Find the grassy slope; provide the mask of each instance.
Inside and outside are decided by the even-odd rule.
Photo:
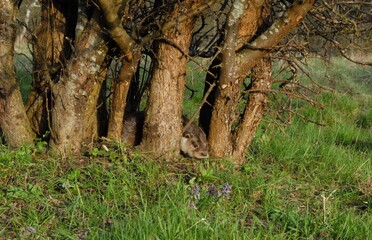
[[[371,69],[359,67],[350,68],[350,64],[338,60],[327,73],[317,70],[315,77],[323,83],[331,82],[339,91],[335,93],[326,92],[317,96],[317,100],[325,106],[323,112],[304,104],[300,113],[327,125],[322,127],[295,119],[292,125],[286,127],[284,136],[274,125],[264,123],[247,154],[248,162],[238,171],[227,162],[214,160],[200,161],[184,159],[175,164],[145,159],[140,154],[129,158],[120,147],[106,152],[95,150],[90,156],[71,159],[52,158],[39,153],[43,143],[35,148],[26,147],[18,151],[10,151],[4,147],[0,147],[0,238],[63,239],[179,239],[331,239],[371,239],[370,228],[372,224],[372,122]],[[232,192],[216,196],[216,192],[222,193],[222,188],[227,182],[232,188]],[[320,64],[313,62],[314,68],[321,69]],[[189,102],[186,106],[196,106]],[[195,186],[200,187],[199,193]]]

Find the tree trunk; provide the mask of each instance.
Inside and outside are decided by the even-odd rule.
[[[269,4],[263,0],[258,0],[253,3],[248,4],[247,8],[245,12],[238,23],[239,25],[235,43],[235,50],[237,51],[242,48],[245,44],[249,42],[256,32],[259,26],[263,24],[263,19],[266,19],[270,13],[270,4]],[[207,98],[207,102],[202,107],[200,114],[199,122],[208,137],[213,108],[215,102],[217,87],[214,88]],[[206,79],[204,90],[204,96],[212,84],[215,83],[216,84],[220,77],[221,65],[221,56],[215,58],[211,65],[209,67],[208,71],[214,75],[207,74]]]
[[[246,48],[238,52],[234,52],[231,50],[233,43],[236,43],[236,47],[240,48],[240,38],[245,39],[249,39],[256,31],[257,25],[252,24],[250,27],[244,24],[239,24],[239,31],[237,31],[236,26],[239,22],[239,13],[244,12],[242,19],[247,22],[246,18],[249,11],[262,11],[266,8],[258,8],[259,4],[263,4],[263,1],[255,1],[256,8],[252,7],[249,3],[247,8],[243,10],[245,1],[241,0],[235,0],[228,17],[227,24],[225,45],[222,50],[222,58],[220,78],[216,94],[216,99],[213,108],[211,123],[208,137],[211,155],[217,157],[236,157],[237,163],[241,163],[242,157],[245,149],[251,140],[252,134],[261,118],[260,113],[264,104],[259,99],[251,99],[251,103],[247,106],[242,123],[247,126],[237,127],[241,132],[233,136],[232,129],[232,125],[237,119],[237,107],[240,97],[240,88],[245,78],[256,64],[268,53],[270,48],[274,47],[281,40],[285,37],[301,22],[303,18],[312,7],[315,1],[314,0],[296,1],[290,9],[279,19],[274,22],[269,29],[265,31],[253,41],[250,44],[253,48]],[[257,18],[251,21],[260,24],[262,12],[257,14],[249,15]],[[267,69],[263,65],[261,69]],[[238,144],[242,144],[241,146],[237,147]],[[233,38],[237,39],[234,42]],[[232,57],[234,62],[231,62]],[[258,116],[253,115],[258,113]],[[249,135],[243,137],[245,134]]]
[[[236,45],[238,34],[240,19],[243,17],[248,5],[248,3],[243,0],[235,0],[227,17],[225,44],[222,49],[221,56],[222,60],[219,78],[219,83],[216,90],[216,97],[213,108],[210,128],[208,137],[210,146],[210,155],[220,157],[231,156],[233,150],[231,129],[232,125],[237,118],[237,112],[236,107],[240,98],[240,83],[237,79],[235,62],[236,50]]]
[[[52,89],[54,99],[54,104],[52,114],[52,129],[51,133],[52,137],[50,145],[52,149],[62,154],[79,154],[83,145],[91,140],[93,134],[91,124],[96,122],[90,118],[96,118],[96,106],[100,88],[102,84],[103,78],[99,77],[99,72],[103,63],[108,50],[105,37],[98,23],[99,13],[96,12],[90,22],[86,29],[77,40],[75,46],[76,51],[67,64],[59,81]]]
[[[245,151],[250,144],[256,132],[263,115],[268,98],[268,90],[270,90],[272,85],[271,70],[271,64],[270,59],[267,57],[261,60],[252,70],[251,78],[251,87],[249,90],[249,95],[245,109],[243,117],[239,125],[236,129],[234,134],[233,143],[233,151],[232,155],[238,165],[244,163],[244,155]]]
[[[208,93],[209,89],[212,85],[215,85],[212,90],[207,97],[206,101],[203,105],[200,111],[199,123],[202,128],[206,134],[207,138],[209,135],[209,131],[210,127],[213,108],[214,104],[215,104],[216,92],[217,87],[216,86],[218,80],[220,75],[220,67],[221,61],[222,60],[217,57],[216,57],[211,64],[208,69],[208,70],[211,74],[207,73],[205,81],[203,96],[204,96]]]
[[[1,12],[0,19],[0,97],[0,125],[7,143],[11,147],[18,147],[25,143],[33,143],[34,135],[27,117],[22,100],[18,84],[16,80],[13,64],[14,50],[14,45],[16,34],[16,21],[17,9],[14,2],[10,0],[1,0],[0,5]]]
[[[50,119],[49,113],[51,106],[51,101],[50,86],[53,82],[59,80],[54,78],[59,75],[62,67],[71,53],[71,47],[70,43],[75,39],[75,29],[77,17],[76,5],[71,2],[62,5],[57,1],[51,1],[43,0],[41,3],[41,24],[37,27],[33,43],[33,55],[34,65],[33,78],[30,93],[27,99],[26,104],[27,114],[31,122],[34,132],[40,137],[49,129],[48,122]]]
[[[182,22],[177,26],[177,30],[173,29],[167,31],[166,36],[177,48],[169,44],[159,43],[154,62],[154,67],[151,80],[149,94],[149,103],[145,119],[143,141],[142,139],[141,148],[148,152],[155,153],[155,156],[161,156],[169,158],[179,156],[180,150],[180,142],[182,134],[182,105],[184,93],[185,80],[187,59],[179,49],[187,53],[191,42],[191,33],[193,29],[193,23],[192,18]],[[194,2],[193,0],[188,0],[178,5],[174,11],[174,16],[177,17],[184,10],[191,9]],[[182,6],[187,9],[181,9]]]
[[[120,70],[118,82],[113,83],[113,96],[110,111],[109,119],[108,132],[107,136],[111,139],[120,140],[122,131],[123,123],[124,113],[126,106],[126,102],[128,93],[130,86],[131,81],[137,69],[138,63],[141,57],[141,53],[134,54],[132,59],[128,60],[123,60],[123,64]]]

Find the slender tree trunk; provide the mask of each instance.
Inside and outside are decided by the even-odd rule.
[[[50,145],[52,149],[63,154],[80,154],[82,146],[91,140],[92,131],[90,118],[96,118],[96,105],[103,79],[98,76],[108,50],[104,35],[98,23],[99,13],[96,11],[87,28],[76,41],[75,48],[76,52],[68,62],[58,83],[53,88],[54,105],[52,110],[52,137]]]
[[[8,146],[13,147],[18,147],[25,143],[33,143],[34,135],[27,117],[22,100],[18,84],[16,80],[13,64],[14,50],[14,45],[16,34],[16,22],[17,8],[15,5],[14,1],[8,0],[2,0],[0,3],[0,78],[0,126],[7,142]]]
[[[180,50],[169,44],[159,43],[156,54],[157,58],[155,59],[150,88],[148,109],[146,113],[144,128],[144,134],[141,146],[145,151],[156,153],[155,156],[161,156],[169,158],[179,156],[180,150],[180,142],[182,134],[182,104],[184,93],[185,80],[187,59]],[[178,32],[174,29],[170,30],[166,33],[167,38],[179,48],[183,51],[187,53],[191,42],[191,33],[193,29],[193,22],[191,18],[180,23],[177,27]],[[181,10],[179,4],[174,11],[175,18],[185,9],[190,9],[195,1],[189,0],[182,3],[185,8]]]
[[[119,81],[113,84],[113,95],[109,117],[108,136],[110,139],[120,140],[122,131],[124,114],[128,92],[129,90],[131,81],[137,69],[138,63],[141,57],[140,48],[126,31],[123,27],[122,23],[120,20],[119,14],[122,4],[123,6],[127,3],[113,0],[99,0],[98,3],[106,22],[106,27],[112,38],[123,53],[123,64],[119,73]]]
[[[112,102],[110,110],[108,130],[107,136],[111,139],[120,140],[122,131],[124,114],[128,92],[130,87],[130,84],[134,74],[135,74],[137,69],[138,63],[141,57],[141,53],[134,54],[132,59],[128,60],[123,60],[123,64],[120,70],[118,82],[113,84],[114,88]]]
[[[265,106],[268,100],[268,90],[270,90],[272,85],[271,70],[271,64],[270,59],[267,57],[261,60],[252,70],[251,78],[251,87],[249,90],[249,94],[247,104],[241,122],[235,131],[234,136],[233,147],[233,151],[232,155],[238,165],[244,163],[244,155],[245,151],[250,144],[254,137],[265,110]]]
[[[207,71],[213,74],[210,74],[207,73],[205,82],[203,95],[205,96],[208,92],[209,88],[213,85],[215,85],[212,90],[207,97],[206,103],[204,103],[200,111],[199,123],[202,128],[206,134],[207,138],[209,135],[209,131],[210,127],[213,108],[214,104],[215,104],[216,92],[217,87],[216,87],[220,74],[220,67],[221,61],[218,57],[213,60]]]

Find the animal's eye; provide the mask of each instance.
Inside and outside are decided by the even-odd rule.
[[[184,136],[182,137],[189,138],[192,136],[188,133],[187,133],[183,135]]]
[[[199,144],[196,142],[192,142],[193,147],[195,148],[199,148]]]

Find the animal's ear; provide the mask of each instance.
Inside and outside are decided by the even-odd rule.
[[[189,133],[184,133],[183,136],[184,137],[188,139],[191,138],[191,134]]]

